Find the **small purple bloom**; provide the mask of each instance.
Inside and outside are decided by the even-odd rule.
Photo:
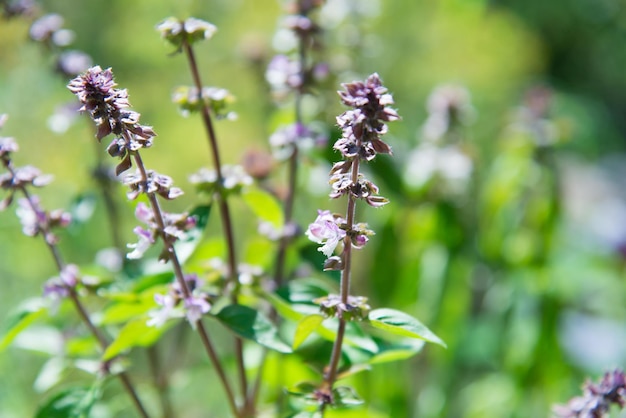
[[[133,231],[139,238],[138,242],[133,244],[127,244],[127,247],[134,250],[126,255],[128,259],[137,259],[141,258],[144,254],[150,247],[155,241],[153,234],[149,231],[138,226]]]
[[[208,313],[211,307],[210,303],[206,300],[205,296],[201,294],[202,295],[193,295],[185,299],[184,305],[185,307],[187,320],[190,322],[191,326],[195,329],[197,325],[197,322],[201,319],[202,315]]]
[[[325,254],[329,258],[334,251],[340,240],[346,236],[346,232],[338,227],[334,216],[327,210],[323,211],[318,209],[318,216],[314,222],[310,224],[306,232],[307,237],[311,240],[319,244],[323,244],[318,250]]]
[[[160,327],[165,324],[166,321],[171,318],[174,317],[173,313],[176,303],[175,299],[171,295],[167,294],[155,294],[154,299],[157,304],[161,306],[161,308],[157,310],[150,311],[148,314],[150,318],[147,322],[148,326]]]

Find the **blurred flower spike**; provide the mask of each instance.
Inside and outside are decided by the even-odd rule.
[[[136,205],[135,215],[138,220],[145,224],[148,228],[146,229],[140,226],[136,227],[133,232],[138,236],[138,243],[128,244],[128,247],[133,250],[126,257],[130,259],[139,259],[155,242],[160,233],[162,235],[162,239],[168,243],[172,244],[179,239],[185,238],[185,232],[192,228],[196,225],[196,220],[185,213],[180,214],[163,212],[161,221],[155,218],[154,213],[145,203],[141,202]],[[160,262],[169,260],[169,254],[165,248],[159,257]],[[162,226],[159,224],[162,220]]]
[[[216,26],[208,22],[191,17],[183,21],[173,17],[169,17],[161,23],[157,25],[156,29],[161,33],[161,36],[177,48],[176,52],[180,52],[184,44],[192,45],[195,42],[211,38],[217,30]]]
[[[471,102],[471,97],[469,92],[464,86],[449,84],[436,87],[428,97],[426,106],[429,115],[423,127],[423,134],[425,138],[430,141],[438,141],[445,137],[459,127],[470,124],[476,118],[476,111]]]
[[[197,190],[210,194],[216,192],[226,194],[239,193],[245,187],[253,184],[253,178],[246,172],[242,166],[238,165],[224,165],[222,168],[222,184],[219,184],[216,170],[202,168],[197,173],[193,174],[189,177],[189,181],[196,185]]]
[[[619,409],[623,409],[626,404],[626,376],[622,370],[617,370],[606,373],[599,384],[588,382],[583,387],[584,396],[572,398],[567,405],[559,405],[554,407],[553,410],[556,416],[563,418],[599,418],[608,417],[612,404],[618,405]]]
[[[44,296],[52,299],[53,300],[58,300],[69,296],[69,290],[76,287],[80,280],[80,275],[77,265],[71,264],[64,267],[59,275],[46,281],[43,292]]]
[[[148,313],[150,318],[147,322],[147,326],[161,327],[170,319],[185,316],[194,330],[202,316],[210,311],[211,307],[210,298],[208,294],[200,290],[205,282],[193,274],[185,276],[185,281],[191,292],[190,297],[184,297],[183,293],[177,283],[170,285],[168,293],[164,294],[155,294],[154,299],[159,308],[153,310]]]
[[[177,105],[184,116],[187,116],[191,113],[201,111],[205,104],[209,107],[215,116],[219,119],[235,120],[237,116],[236,112],[227,111],[228,106],[235,102],[235,97],[226,89],[215,87],[203,87],[202,94],[198,94],[198,89],[194,87],[181,86],[176,89],[172,95],[172,101]]]

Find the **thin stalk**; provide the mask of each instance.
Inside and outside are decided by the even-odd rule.
[[[161,361],[159,357],[159,352],[156,345],[147,348],[146,353],[147,351],[148,364],[154,385],[157,390],[159,402],[161,407],[162,414],[162,418],[173,418],[174,416],[171,402],[168,391],[168,381],[167,374],[163,370]]]
[[[86,309],[80,300],[76,290],[72,287],[66,286],[70,298],[79,316],[94,337],[98,342],[103,352],[107,349],[108,343],[105,337],[91,320],[89,315]],[[133,404],[142,418],[150,418],[137,394],[131,381],[126,372],[120,372],[117,375],[126,391],[131,398]],[[65,269],[66,265],[62,257],[57,245],[48,239],[51,233],[49,227],[43,223],[38,225],[43,235],[44,241],[51,254],[57,268],[60,274]],[[31,209],[36,214],[37,219],[41,219],[43,214],[40,213],[31,196],[25,186],[21,186],[19,189],[27,200]],[[3,159],[4,166],[14,178],[15,172],[9,160]]]
[[[184,299],[191,298],[191,292],[185,280],[181,264],[174,247],[165,236],[165,224],[158,200],[154,193],[147,193],[148,198],[166,251],[168,255],[169,260],[172,264],[175,276],[183,293]],[[194,324],[201,338],[202,342],[214,368],[225,390],[231,410],[235,416],[239,416],[235,399],[232,389],[217,355],[214,347],[210,339],[202,321],[199,320]],[[147,182],[148,179],[146,170],[141,157],[139,153],[135,151],[132,154],[134,161],[142,177],[142,182]]]
[[[189,43],[183,42],[183,48],[188,60],[194,84],[198,92],[198,99],[203,103],[201,112],[203,123],[205,127],[210,146],[210,150],[217,179],[217,185],[223,186],[223,179],[222,168],[217,139],[208,107],[202,98],[202,91],[203,87],[193,49]],[[222,225],[226,241],[228,250],[229,281],[232,287],[231,300],[232,304],[237,304],[240,284],[237,278],[237,267],[233,226],[228,203],[224,196],[218,194],[216,197],[220,210],[220,214],[222,219]],[[243,342],[241,338],[235,336],[235,355],[242,395],[245,400],[248,390],[248,385],[243,354]]]
[[[105,212],[107,216],[109,224],[113,246],[120,252],[124,252],[124,243],[119,228],[119,212],[112,191],[112,186],[113,184],[108,174],[107,166],[104,163],[102,159],[102,154],[99,150],[98,143],[95,141],[97,160],[96,166],[93,172],[93,177],[99,186],[105,206]]]
[[[287,226],[291,224],[293,220],[294,205],[296,192],[299,155],[299,148],[295,142],[288,163],[288,187],[284,205],[284,225]],[[274,276],[275,287],[279,288],[283,285],[285,273],[285,268],[286,252],[292,237],[290,236],[282,236],[280,240],[275,264],[276,268]],[[264,350],[263,357],[252,389],[248,396],[247,402],[254,406],[257,402],[264,365],[267,355],[267,350]],[[303,125],[302,108],[303,86],[294,91],[294,108],[296,125],[298,129]],[[304,36],[299,36],[298,55],[300,66],[300,76],[301,80],[305,81],[306,51],[306,46]],[[279,408],[284,397],[280,394],[275,402]],[[272,309],[271,314],[272,320],[277,318],[276,311]],[[280,358],[278,368],[282,367]],[[279,377],[283,375],[279,373]]]
[[[285,225],[289,225],[292,222],[297,182],[297,177],[299,154],[297,143],[293,143],[293,151],[288,162],[288,188],[285,200]],[[282,237],[280,241],[276,263],[275,281],[277,288],[283,284],[286,252],[291,237]],[[296,123],[298,130],[303,125],[302,108],[303,86],[295,90],[294,106]],[[305,79],[306,53],[306,48],[305,39],[301,35],[299,42],[298,54],[300,66],[300,77],[304,84]]]
[[[340,286],[340,297],[343,304],[347,304],[350,290],[351,272],[352,245],[350,233],[353,228],[356,210],[356,198],[348,193],[348,204],[346,216],[346,229],[348,233],[344,239],[343,264]],[[336,380],[339,362],[341,355],[341,349],[345,333],[346,321],[340,315],[337,336],[334,342],[331,357],[330,364],[321,388],[322,391],[330,395],[332,394],[332,388]],[[357,184],[360,161],[358,157],[353,161],[351,177],[352,184]],[[321,407],[321,412],[323,413],[327,403],[323,403]],[[357,147],[361,147],[361,140],[357,138]]]

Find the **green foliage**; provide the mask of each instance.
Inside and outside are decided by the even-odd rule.
[[[215,316],[219,321],[229,329],[241,337],[254,341],[263,346],[282,353],[289,353],[293,350],[279,338],[276,328],[269,319],[260,312],[247,306],[239,305],[229,305],[220,310]]]
[[[90,415],[90,411],[96,401],[100,398],[102,390],[102,381],[98,380],[90,387],[77,387],[68,389],[57,394],[51,398],[43,405],[39,408],[35,416],[37,418],[88,418]]]
[[[396,335],[415,338],[438,344],[446,348],[445,343],[418,320],[405,313],[392,309],[384,308],[374,310],[369,313],[369,322],[373,327],[381,329]]]
[[[136,347],[149,347],[157,342],[159,339],[175,322],[169,321],[164,325],[160,327],[151,326],[147,325],[148,317],[141,316],[128,322],[124,325],[115,339],[107,348],[103,355],[103,360],[106,361],[112,359],[126,351]]]
[[[623,14],[615,1],[465,1],[419,2],[402,0],[359,3],[356,9],[338,7],[324,12],[324,38],[307,60],[330,62],[331,76],[303,96],[303,119],[317,122],[336,140],[335,116],[342,110],[334,94],[339,84],[377,70],[390,88],[404,122],[389,128],[394,157],[378,159],[370,166],[372,179],[391,202],[383,210],[357,209],[376,234],[354,260],[352,292],[365,295],[374,308],[366,320],[347,325],[334,396],[349,409],[329,408],[323,417],[518,418],[546,416],[551,406],[577,394],[584,378],[601,374],[608,366],[624,366],[623,324],[626,320],[622,220],[612,216],[622,211],[624,82]],[[239,261],[263,267],[264,274],[252,284],[242,284],[239,304],[225,306],[220,292],[232,285],[210,262],[228,257],[219,218],[212,205],[200,205],[184,179],[198,167],[211,165],[197,122],[182,118],[166,100],[176,84],[189,81],[179,56],[171,59],[152,27],[170,13],[209,19],[221,28],[210,41],[197,43],[197,57],[207,85],[221,85],[233,92],[220,101],[204,97],[216,114],[238,113],[238,123],[217,126],[225,163],[240,162],[245,151],[267,151],[267,137],[276,127],[295,122],[292,98],[275,107],[263,78],[270,56],[279,2],[262,0],[242,6],[239,2],[109,2],[80,7],[78,2],[50,0],[42,8],[63,14],[66,26],[76,31],[78,47],[90,52],[103,69],[112,65],[143,120],[159,133],[147,158],[188,192],[178,201],[165,203],[167,210],[191,210],[198,223],[176,247],[185,271],[204,279],[212,308],[206,321],[228,374],[236,371],[231,354],[232,335],[243,337],[249,380],[263,369],[260,403],[268,406],[267,415],[320,417],[315,397],[337,333],[337,319],[323,317],[313,300],[338,292],[338,272],[321,272],[324,256],[300,236],[289,242],[284,280],[280,288],[270,286],[278,244],[255,233],[258,220],[284,228],[285,167],[277,162],[271,174],[227,197],[231,205]],[[19,159],[56,176],[56,183],[36,191],[47,207],[69,207],[75,222],[60,238],[60,251],[90,279],[79,291],[91,317],[111,343],[104,353],[64,303],[56,313],[39,303],[18,305],[21,298],[39,293],[44,279],[57,274],[43,244],[20,236],[20,223],[7,210],[0,215],[0,274],[4,286],[0,294],[0,376],[0,416],[89,417],[96,402],[126,409],[119,385],[91,384],[103,358],[120,360],[131,374],[138,372],[139,392],[153,403],[158,391],[141,368],[147,347],[158,351],[173,403],[183,415],[203,415],[211,402],[219,409],[226,401],[212,389],[219,384],[191,338],[192,329],[180,316],[157,328],[146,325],[156,293],[167,293],[174,276],[169,262],[124,263],[121,271],[94,264],[98,250],[111,246],[105,203],[88,173],[93,167],[93,133],[82,120],[62,133],[50,133],[46,123],[59,104],[70,101],[65,80],[50,72],[56,53],[27,41],[31,18],[11,18],[0,24],[0,112],[11,116],[2,133],[20,140]],[[301,150],[294,220],[301,228],[311,222],[317,208],[328,206],[326,173],[338,154],[330,147]],[[436,86],[450,82],[462,84],[471,92],[474,114],[444,138],[425,140],[426,97]],[[458,148],[473,162],[470,176],[459,184],[447,184],[443,169],[415,187],[413,152],[423,145]],[[118,205],[121,246],[133,240],[132,204]],[[210,37],[205,28],[189,33],[169,31],[175,48]],[[193,89],[184,88],[177,101],[187,111],[199,109]],[[284,386],[306,405],[296,413],[296,401],[281,398]],[[419,163],[423,169],[443,159],[439,156]],[[118,187],[111,194],[121,202],[125,193]],[[548,90],[548,96],[537,96],[536,84]],[[350,3],[326,0],[330,7]]]
[[[40,300],[36,300],[25,303],[18,309],[5,319],[2,331],[0,334],[0,351],[6,349],[17,336],[21,332],[37,320],[46,314],[46,310]]]

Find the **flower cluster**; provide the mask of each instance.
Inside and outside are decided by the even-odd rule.
[[[55,51],[61,48],[61,52],[56,56],[56,69],[63,75],[69,77],[73,77],[92,66],[92,60],[90,56],[82,51],[67,49],[73,42],[75,38],[75,34],[72,30],[64,28],[64,20],[61,15],[52,13],[44,15],[33,22],[28,33],[33,41],[41,43]]]
[[[331,294],[327,296],[313,300],[314,302],[320,305],[320,311],[327,317],[337,317],[346,320],[356,320],[360,321],[367,318],[371,308],[367,302],[368,298],[360,296],[347,296],[347,303],[343,303],[340,296],[335,294]]]
[[[7,18],[10,18],[20,16],[26,16],[28,17],[36,14],[38,9],[35,0],[17,0],[13,1],[2,1],[2,15]]]
[[[55,301],[65,298],[69,295],[69,289],[76,287],[80,281],[80,275],[78,267],[72,263],[63,268],[58,276],[48,279],[44,285],[44,296],[50,298]]]
[[[181,86],[176,89],[172,95],[172,101],[179,106],[181,113],[186,116],[193,112],[201,111],[205,104],[211,109],[216,118],[221,119],[235,120],[237,116],[236,112],[227,111],[228,106],[235,101],[235,97],[226,89],[215,87],[204,87],[199,95],[197,87]]]
[[[163,224],[162,226],[155,217],[155,213],[145,204],[141,202],[137,204],[135,212],[136,218],[146,225],[147,229],[137,225],[134,231],[138,238],[138,242],[133,244],[127,244],[133,251],[126,256],[130,259],[140,259],[150,246],[155,243],[156,239],[160,234],[165,243],[173,244],[176,241],[185,237],[185,231],[194,227],[196,223],[195,218],[191,217],[186,213],[178,214],[163,212],[161,216]],[[162,261],[168,261],[169,255],[165,248],[158,259]]]
[[[90,69],[84,74],[71,81],[68,87],[79,99],[82,104],[81,111],[87,111],[98,127],[97,135],[98,141],[110,134],[116,136],[106,150],[112,157],[120,157],[123,161],[115,168],[118,175],[132,167],[132,157],[136,159],[138,167],[136,173],[126,174],[122,182],[130,188],[126,196],[132,201],[142,194],[152,196],[157,195],[169,200],[174,199],[183,194],[182,190],[173,186],[173,180],[167,176],[145,168],[139,157],[139,149],[151,146],[153,137],[156,135],[152,128],[138,124],[140,114],[129,109],[130,105],[126,90],[117,89],[111,69],[103,70],[98,66]],[[136,217],[149,228],[137,227],[133,230],[138,237],[138,242],[127,246],[133,250],[126,257],[133,259],[141,258],[145,252],[156,240],[160,235],[166,245],[159,258],[162,262],[170,259],[169,248],[177,240],[183,238],[186,231],[195,225],[195,219],[190,217],[187,213],[177,214],[162,212],[156,207],[149,207],[143,203],[139,203],[136,208]]]
[[[301,149],[309,149],[315,146],[321,146],[327,144],[327,136],[319,131],[313,126],[306,126],[300,122],[288,125],[279,128],[270,136],[269,141],[274,157],[279,160],[283,160],[288,159],[292,155],[296,148]]]
[[[213,257],[202,264],[204,268],[203,273],[207,281],[220,287],[225,284],[230,276],[230,267],[221,257]],[[265,272],[261,266],[244,263],[239,263],[237,267],[237,280],[240,285],[247,286],[256,285],[263,276]]]
[[[240,191],[243,187],[251,185],[253,182],[252,176],[248,175],[242,166],[236,165],[223,165],[221,168],[222,180],[222,184],[218,184],[218,178],[216,170],[212,170],[204,168],[200,169],[197,173],[193,174],[189,177],[189,181],[197,186],[198,190],[209,193],[218,192],[235,193]]]
[[[194,274],[185,276],[185,282],[190,293],[188,297],[185,297],[185,293],[178,282],[172,283],[167,294],[154,294],[154,300],[160,308],[149,312],[150,319],[148,320],[147,325],[157,327],[163,326],[168,319],[180,317],[184,315],[195,330],[198,322],[204,314],[208,313],[211,307],[210,299],[209,295],[201,290],[204,283],[199,279],[197,275]]]
[[[430,95],[427,100],[427,105],[428,117],[423,127],[423,134],[426,139],[432,141],[438,141],[453,130],[456,126],[464,125],[471,121],[475,115],[475,110],[470,101],[470,95],[468,91],[465,87],[456,85],[443,85],[436,88]]]
[[[82,104],[81,111],[86,111],[97,125],[97,132],[96,137],[100,140],[112,133],[115,137],[106,150],[113,157],[118,157],[122,160],[116,168],[116,174],[120,174],[132,167],[131,154],[142,148],[150,147],[156,134],[151,127],[139,124],[140,114],[131,110],[127,91],[114,88],[116,85],[111,68],[104,70],[99,65],[89,69],[83,74],[75,78],[69,83],[68,87],[78,98]]]
[[[137,172],[133,174],[127,174],[122,181],[130,189],[127,193],[128,200],[134,200],[142,193],[155,193],[166,199],[171,200],[176,198],[183,194],[183,191],[179,188],[173,186],[173,180],[168,176],[156,172],[152,170],[148,170],[145,172],[147,179],[143,180],[143,175],[138,169]]]
[[[429,115],[422,128],[422,135],[425,141],[409,152],[404,171],[404,180],[409,187],[416,190],[429,190],[431,185],[436,185],[436,190],[452,196],[463,194],[471,177],[474,164],[470,155],[459,143],[463,138],[461,127],[468,124],[474,117],[474,111],[468,90],[461,86],[453,85],[445,85],[435,88],[428,98],[427,107]]]
[[[321,34],[321,28],[308,15],[315,9],[320,7],[322,2],[306,2],[298,1],[293,4],[289,15],[285,16],[281,23],[281,29],[276,33],[275,42],[277,49],[283,52],[273,57],[266,68],[265,78],[271,87],[275,99],[280,101],[290,93],[296,91],[305,92],[310,85],[312,80],[323,80],[328,74],[328,66],[324,63],[317,63],[307,66],[301,55],[297,57],[290,54],[297,49],[298,44],[302,47],[314,49],[319,45],[316,35]]]
[[[343,154],[344,161],[336,163],[331,171],[332,175],[340,175],[350,171],[353,163],[356,158],[368,161],[372,160],[377,154],[391,154],[391,148],[379,138],[386,133],[388,128],[385,122],[393,121],[399,119],[397,112],[389,106],[394,103],[391,95],[387,93],[387,89],[383,86],[378,74],[371,74],[365,82],[356,81],[352,83],[342,84],[345,90],[338,92],[344,104],[353,108],[337,117],[337,124],[342,130],[342,137],[335,143],[334,148]]]
[[[195,18],[191,17],[183,21],[171,16],[155,27],[161,33],[161,37],[177,47],[177,52],[181,52],[183,44],[192,44],[198,41],[211,38],[217,30],[216,26],[208,22]]]
[[[18,206],[16,213],[22,225],[22,230],[25,235],[33,237],[43,233],[47,242],[52,245],[58,241],[57,236],[50,230],[60,227],[67,227],[71,222],[71,215],[63,210],[58,209],[48,212],[43,209],[40,205],[39,199],[37,195],[32,195],[27,198],[18,199]]]
[[[14,167],[12,161],[12,154],[20,149],[12,137],[0,137],[0,161],[7,171],[0,175],[0,189],[7,191],[7,196],[0,200],[0,210],[4,210],[12,204],[16,192],[22,193],[24,197],[18,200],[18,205],[16,213],[22,225],[22,230],[25,235],[34,237],[42,233],[49,244],[57,243],[58,239],[52,231],[53,228],[69,226],[72,216],[60,209],[48,212],[41,207],[38,196],[28,193],[28,187],[43,187],[52,181],[52,176],[42,174],[40,170],[32,166]],[[0,115],[0,129],[7,119],[6,115]]]
[[[621,410],[626,404],[626,376],[623,371],[615,370],[615,371],[606,373],[599,384],[594,384],[588,381],[584,386],[584,396],[571,399],[567,405],[560,405],[555,407],[554,411],[556,415],[562,418],[600,418],[608,416],[609,411],[612,404],[617,404]]]
[[[328,259],[324,267],[325,270],[340,270],[342,266],[340,257],[333,257],[332,255],[339,242],[349,235],[351,244],[355,248],[362,248],[369,240],[369,236],[374,235],[374,232],[368,228],[366,223],[357,223],[348,228],[347,221],[341,215],[333,214],[329,211],[318,210],[318,215],[315,221],[310,225],[305,233],[310,240],[323,245],[317,250],[323,253]]]
[[[343,85],[344,91],[339,92],[342,102],[354,108],[345,112],[337,118],[337,123],[342,129],[342,137],[335,143],[334,148],[342,153],[343,161],[335,163],[330,173],[331,198],[338,198],[346,194],[351,199],[361,199],[373,207],[380,207],[388,203],[387,199],[378,195],[379,188],[358,171],[360,161],[371,161],[378,153],[391,154],[391,148],[379,138],[388,131],[386,122],[399,119],[397,112],[388,106],[394,103],[377,74],[373,74],[364,82],[359,81]],[[318,211],[318,216],[305,233],[311,240],[323,245],[319,250],[329,257],[324,267],[327,270],[336,270],[344,267],[341,258],[330,257],[339,242],[349,235],[353,247],[359,248],[366,244],[369,236],[374,233],[364,224],[349,224],[340,215],[333,215],[328,211]]]

